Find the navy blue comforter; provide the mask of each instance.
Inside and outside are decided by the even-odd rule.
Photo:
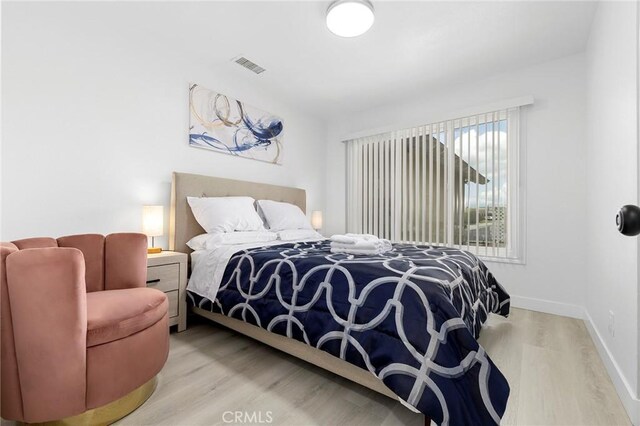
[[[482,325],[490,311],[507,317],[509,310],[509,296],[481,261],[468,252],[450,248],[396,244],[391,252],[378,256],[331,254],[328,241],[293,243],[239,251],[229,262],[216,300],[212,302],[190,293],[191,302],[204,309],[216,311],[306,343],[373,373],[404,401],[440,424],[465,425],[498,424],[504,412],[509,394],[509,384],[476,340]]]

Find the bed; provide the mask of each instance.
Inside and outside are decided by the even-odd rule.
[[[378,256],[331,255],[327,239],[247,245],[226,251],[226,257],[211,253],[197,253],[193,256],[207,256],[223,265],[218,286],[212,295],[201,289],[188,292],[188,300],[194,313],[402,402],[407,408],[424,413],[426,425],[432,419],[439,424],[498,424],[504,412],[509,393],[509,384],[475,339],[490,312],[508,316],[509,297],[484,264],[470,253],[450,248],[407,245],[395,245],[391,252]],[[186,200],[187,196],[217,197],[242,195],[291,203],[306,211],[306,192],[301,189],[174,172],[171,193],[170,249],[187,253],[191,251],[186,244],[191,238],[204,232],[193,216]]]

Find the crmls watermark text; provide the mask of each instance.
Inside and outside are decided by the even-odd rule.
[[[273,421],[273,415],[272,411],[225,411],[222,416],[223,421],[224,423],[247,424],[271,424]]]

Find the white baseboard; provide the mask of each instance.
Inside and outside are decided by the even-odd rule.
[[[587,310],[585,308],[583,312],[585,324],[588,330],[601,358],[628,415],[632,423],[637,426],[640,425],[640,399],[637,399],[634,392],[622,373],[619,367],[597,329]]]
[[[524,309],[579,319],[584,319],[584,308],[581,306],[557,302],[541,299],[531,298],[519,296],[511,296],[511,306]]]

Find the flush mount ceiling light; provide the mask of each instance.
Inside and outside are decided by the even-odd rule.
[[[338,0],[331,4],[327,11],[326,24],[330,31],[335,34],[342,37],[355,37],[365,33],[372,25],[374,21],[374,13],[372,4],[366,0]]]

